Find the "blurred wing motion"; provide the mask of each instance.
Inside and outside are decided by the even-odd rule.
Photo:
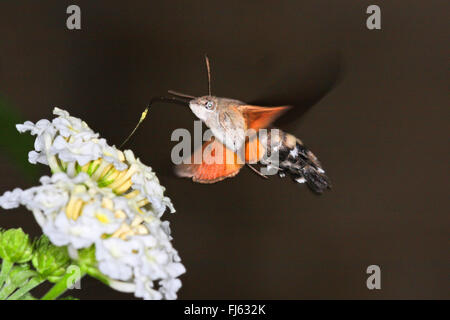
[[[202,147],[195,151],[190,160],[190,164],[181,164],[176,166],[175,171],[178,176],[190,178],[195,182],[202,183],[214,183],[236,175],[240,170],[244,164],[243,161],[238,161],[238,157],[237,154],[227,148],[218,140],[213,137],[210,141],[204,143]],[[195,160],[199,160],[203,162],[196,165]]]

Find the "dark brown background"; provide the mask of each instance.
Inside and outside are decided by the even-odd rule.
[[[63,107],[84,120],[113,144],[119,144],[134,126],[137,119],[151,97],[173,89],[196,95],[207,94],[203,56],[207,52],[213,63],[213,94],[244,100],[294,104],[296,108],[289,123],[282,122],[281,127],[300,137],[320,158],[333,182],[334,190],[317,197],[304,187],[275,177],[265,182],[247,169],[234,178],[214,185],[199,185],[175,177],[171,172],[170,150],[175,143],[170,141],[171,131],[182,126],[192,130],[194,117],[189,110],[170,105],[155,107],[129,146],[158,173],[178,211],[170,217],[175,244],[186,267],[180,298],[259,298],[263,299],[358,298],[450,298],[448,278],[449,203],[448,198],[448,1],[375,1],[382,8],[382,31],[370,31],[365,27],[366,9],[372,1],[174,1],[2,1],[0,5],[0,94],[14,105],[26,119],[34,121],[50,117],[53,106]],[[1,192],[17,186],[32,186],[6,156],[0,156]],[[83,298],[128,298],[132,296],[117,293],[93,280],[83,280],[83,289],[73,295]],[[37,235],[38,227],[24,209],[0,215],[0,226],[22,226]],[[82,8],[82,31],[70,31],[65,28],[66,6],[75,3]],[[375,263],[382,268],[382,291],[369,291],[366,287],[366,267]],[[312,105],[309,111],[300,118],[300,114]]]

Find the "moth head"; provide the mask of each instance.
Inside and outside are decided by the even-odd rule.
[[[211,96],[203,96],[194,99],[189,102],[189,105],[192,111],[200,120],[205,121],[214,114],[217,109],[218,101],[217,97]]]

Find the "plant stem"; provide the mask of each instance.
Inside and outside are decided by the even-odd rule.
[[[67,273],[40,299],[42,300],[54,300],[64,293],[68,288],[69,280],[73,277],[73,273]],[[83,272],[81,272],[80,277],[78,280],[82,280],[80,279],[86,274]]]
[[[44,280],[38,277],[37,277],[30,279],[24,286],[19,289],[13,294],[7,299],[9,300],[17,300],[21,298],[31,290],[43,282],[44,282]]]
[[[1,290],[0,293],[0,300],[5,300],[18,288],[18,284],[10,279],[7,279],[4,286]]]
[[[0,289],[1,289],[9,273],[13,266],[13,264],[11,261],[3,259],[2,262],[0,274]]]
[[[0,300],[6,300],[9,295],[17,288],[17,285],[13,283],[8,280],[5,285],[0,292]]]

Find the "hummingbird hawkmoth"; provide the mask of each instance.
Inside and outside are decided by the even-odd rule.
[[[288,175],[295,181],[299,183],[306,183],[315,193],[321,193],[325,190],[331,188],[330,181],[316,156],[305,146],[301,140],[290,134],[278,129],[276,136],[272,131],[263,136],[259,134],[258,130],[270,128],[272,123],[290,108],[290,106],[265,107],[250,105],[238,100],[213,96],[211,92],[211,74],[209,58],[205,56],[208,80],[208,95],[197,97],[170,90],[168,92],[173,97],[158,97],[153,99],[150,104],[157,101],[162,101],[180,103],[188,105],[194,114],[212,131],[213,137],[191,155],[190,161],[177,165],[175,169],[176,174],[181,177],[189,178],[198,183],[213,183],[236,176],[245,164],[264,179],[268,177],[252,165],[255,164],[275,168],[277,173],[281,177]],[[274,150],[277,154],[278,158],[275,165],[267,160]],[[217,150],[222,151],[220,157],[227,155],[223,162],[210,159],[216,156]],[[254,134],[247,135],[248,130],[253,130]],[[194,160],[202,159],[200,163]],[[232,157],[228,157],[231,153]]]

